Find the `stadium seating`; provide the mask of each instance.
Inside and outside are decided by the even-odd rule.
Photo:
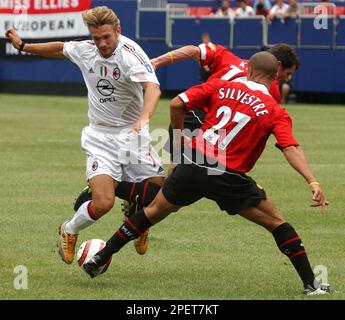
[[[304,8],[303,13],[305,15],[324,14],[332,15],[336,14],[336,6],[332,3],[323,2],[323,3],[303,2],[300,5]]]
[[[336,7],[336,14],[337,16],[344,15],[345,15],[345,6],[343,7]]]
[[[213,11],[212,7],[188,7],[187,10],[187,14],[196,18],[200,18],[202,16],[207,16],[212,14],[213,12]]]
[[[300,20],[287,19],[284,24],[279,20],[275,20],[270,25],[265,22],[262,26],[256,21],[232,21],[225,18],[217,18],[210,14],[207,14],[216,1],[200,0],[187,1],[173,0],[142,0],[140,7],[138,0],[116,0],[108,1],[98,0],[93,1],[93,5],[107,5],[113,8],[121,19],[123,34],[138,42],[148,54],[149,57],[155,57],[176,47],[188,44],[199,44],[201,40],[201,33],[209,33],[212,42],[221,44],[229,48],[236,54],[244,58],[248,58],[255,52],[260,49],[261,44],[270,46],[276,43],[286,42],[296,47],[301,60],[301,67],[294,77],[294,89],[301,92],[306,91],[329,92],[345,92],[345,84],[341,67],[345,58],[345,6],[336,8],[334,17],[327,19],[328,29],[314,29],[314,16],[304,17]],[[31,81],[39,83],[82,83],[82,78],[77,69],[67,61],[53,60],[48,60],[18,55],[17,50],[9,49],[9,45],[3,40],[1,44],[3,49],[3,57],[0,61],[0,85],[20,81]],[[199,82],[198,65],[192,61],[184,61],[158,70],[159,79],[163,90],[182,90]],[[196,6],[204,7],[204,9],[187,9]],[[161,6],[152,7],[157,4]]]
[[[188,44],[198,44],[201,40],[201,34],[209,33],[213,42],[235,49],[255,49],[264,46],[270,46],[282,42],[287,43],[298,48],[342,48],[344,44],[343,18],[339,18],[345,13],[345,7],[337,7],[332,3],[326,3],[321,6],[313,1],[301,3],[303,13],[299,18],[275,19],[270,24],[260,16],[230,20],[213,16],[212,12],[214,8],[207,1],[201,2],[205,5],[195,6],[201,1],[179,1],[179,3],[169,3],[162,0],[149,1],[148,3],[157,3],[160,7],[138,7],[137,13],[136,34],[137,39],[148,40],[157,40],[164,41],[169,47],[176,47]],[[327,18],[316,16],[315,12],[328,14]]]

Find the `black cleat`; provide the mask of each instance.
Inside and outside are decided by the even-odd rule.
[[[105,272],[105,265],[101,265],[100,263],[100,259],[101,259],[97,254],[91,258],[90,259],[88,262],[83,264],[83,268],[86,273],[90,275],[91,278],[93,278],[104,272]]]
[[[321,295],[328,294],[331,292],[329,284],[319,284],[316,288],[309,284],[307,285],[306,285],[303,292],[304,294],[309,296],[316,295]]]
[[[121,204],[121,209],[123,213],[124,216],[123,221],[125,222],[127,219],[129,217],[136,212],[139,208],[138,204],[137,203],[137,199],[135,199],[134,202],[123,201]]]
[[[87,201],[92,200],[92,191],[90,186],[88,184],[83,190],[78,193],[75,200],[74,209],[75,213],[78,210],[81,205]]]

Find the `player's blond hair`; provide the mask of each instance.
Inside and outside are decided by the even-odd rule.
[[[88,28],[93,27],[97,27],[108,24],[113,26],[115,31],[117,29],[120,24],[120,21],[115,12],[106,6],[99,6],[91,9],[86,10],[82,12],[82,17],[84,22],[87,26]]]

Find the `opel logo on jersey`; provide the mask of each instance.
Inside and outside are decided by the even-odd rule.
[[[109,81],[105,79],[100,79],[102,80],[99,80],[96,87],[99,93],[104,96],[109,96],[113,94],[115,90],[115,88]]]

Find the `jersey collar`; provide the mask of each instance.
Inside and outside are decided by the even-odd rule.
[[[247,77],[240,77],[230,81],[233,82],[238,82],[242,83],[248,87],[250,89],[254,91],[260,91],[265,94],[267,95],[271,95],[270,94],[266,86],[262,84],[252,81],[247,80]]]

